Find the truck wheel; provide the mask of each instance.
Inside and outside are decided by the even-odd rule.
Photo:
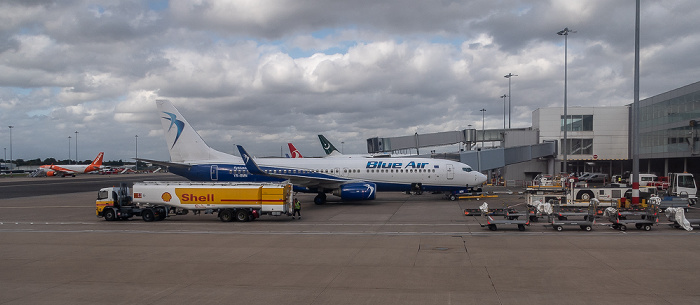
[[[626,231],[627,228],[626,225],[620,225],[619,228],[620,231]]]
[[[651,225],[644,225],[643,228],[645,231],[650,231],[651,229]]]
[[[153,210],[151,209],[145,209],[142,213],[142,219],[146,222],[151,222],[155,220],[155,215]]]
[[[518,230],[521,231],[525,231],[525,226],[522,224],[518,224]]]
[[[488,228],[492,231],[496,231],[497,229],[496,225],[491,224],[487,226],[489,227]]]
[[[219,213],[219,217],[222,222],[229,222],[233,221],[233,211],[230,209],[224,209]]]
[[[579,193],[579,199],[584,200],[589,200],[593,197],[593,193],[589,191],[586,191]]]
[[[241,222],[248,221],[249,217],[248,216],[248,212],[245,210],[237,210],[235,214],[235,220]]]
[[[159,207],[157,208],[158,214],[157,220],[160,221],[164,220],[167,216],[167,214],[168,214],[166,209],[162,207]]]
[[[587,231],[591,231],[592,229],[592,227],[588,225],[584,225],[586,226],[581,226],[581,229]]]
[[[104,210],[103,215],[106,221],[112,221],[116,220],[116,214],[114,210],[110,208],[108,208]]]
[[[450,194],[452,195],[449,195],[449,199],[450,201],[454,201],[458,198],[453,194]]]
[[[555,226],[556,231],[563,231],[563,227],[561,226]]]

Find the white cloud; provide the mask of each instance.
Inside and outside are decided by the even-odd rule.
[[[322,154],[315,135],[323,133],[337,145],[342,141],[347,152],[363,153],[366,138],[461,129],[468,125],[481,126],[481,108],[486,108],[485,128],[502,128],[504,107],[500,96],[508,91],[507,73],[520,75],[512,79],[513,127],[529,127],[531,112],[539,107],[561,106],[563,97],[564,41],[555,32],[567,26],[577,31],[568,40],[569,105],[623,105],[632,101],[634,4],[620,1],[514,1],[507,7],[496,1],[345,1],[325,0],[305,2],[287,0],[239,1],[169,1],[169,9],[152,12],[144,1],[77,0],[42,4],[35,1],[9,1],[0,4],[0,121],[17,126],[16,154],[26,159],[59,155],[68,135],[79,129],[83,147],[106,151],[106,158],[126,159],[134,155],[130,145],[139,134],[139,155],[155,159],[168,159],[154,100],[160,98],[171,99],[211,146],[229,152],[236,142],[262,155],[278,155],[280,147],[291,141],[305,154]],[[643,2],[642,17],[642,98],[697,81],[700,8],[691,0]],[[0,141],[7,140],[8,132],[0,128]],[[106,144],[100,137],[114,139]]]

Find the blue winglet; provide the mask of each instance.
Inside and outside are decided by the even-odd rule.
[[[260,175],[267,175],[255,162],[253,159],[241,145],[236,145],[240,153],[245,165],[247,169],[251,174]]]

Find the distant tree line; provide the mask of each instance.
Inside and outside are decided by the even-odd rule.
[[[74,160],[66,160],[68,159],[61,160],[57,160],[54,158],[47,158],[42,161],[40,158],[28,160],[20,159],[16,159],[11,162],[18,166],[37,166],[49,164],[57,164],[55,165],[64,164],[76,164],[75,162]],[[116,167],[125,165],[125,161],[119,160],[117,161],[103,161],[103,166],[116,166]],[[92,160],[86,160],[80,161],[77,164],[88,164],[92,163]],[[139,161],[139,167],[145,166],[145,163]],[[4,160],[0,159],[2,163],[8,162],[9,164],[10,160]]]

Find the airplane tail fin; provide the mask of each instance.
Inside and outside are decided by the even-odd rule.
[[[169,100],[157,100],[156,103],[158,108],[170,155],[171,161],[185,163],[197,161],[199,162],[208,161],[235,160],[237,157],[215,150],[208,146],[200,136],[174,106]]]
[[[303,158],[303,156],[301,154],[295,147],[292,143],[288,143],[289,149],[291,154],[291,158]]]
[[[338,155],[342,155],[333,145],[333,144],[322,135],[319,134],[318,136],[324,150],[327,155],[331,156]]]
[[[241,155],[241,157],[247,169],[251,174],[258,175],[267,175],[257,164],[253,159],[253,157],[240,145],[236,145]]]
[[[104,152],[100,152],[91,164],[91,165],[99,167],[101,166],[103,162],[103,158]]]

